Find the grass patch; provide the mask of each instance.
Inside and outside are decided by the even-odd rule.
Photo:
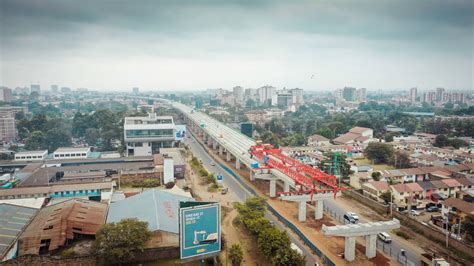
[[[412,238],[406,233],[402,231],[398,230],[396,231],[395,232],[396,235],[401,237],[405,239],[406,240],[408,240]]]
[[[75,256],[75,252],[73,247],[66,249],[62,251],[60,255],[62,259],[63,258],[67,258]]]

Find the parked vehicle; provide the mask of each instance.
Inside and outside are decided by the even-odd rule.
[[[353,217],[346,214],[344,214],[343,219],[344,217],[344,221],[345,223],[356,224],[357,222]]]
[[[346,214],[354,219],[354,220],[358,222],[359,220],[359,218],[357,214],[353,212],[347,212]]]
[[[427,212],[438,212],[440,209],[436,206],[432,206],[428,208],[427,207]]]
[[[223,188],[221,191],[221,193],[222,195],[227,194],[229,189],[227,188]]]
[[[296,244],[292,243],[291,243],[290,248],[294,250],[299,254],[303,256],[303,252]]]
[[[211,161],[210,164],[211,166],[215,166],[216,165],[214,161]]]
[[[377,235],[380,240],[386,243],[391,243],[392,241],[391,237],[388,233],[384,232],[382,232]]]
[[[414,209],[410,210],[410,214],[414,216],[419,216],[420,214],[420,212],[416,210],[412,210]]]

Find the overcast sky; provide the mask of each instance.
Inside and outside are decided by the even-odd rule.
[[[449,89],[474,89],[474,0],[358,0],[260,1],[256,0],[236,1],[171,0],[167,1],[31,0],[0,0],[0,36],[1,40],[0,85],[15,87],[38,83],[46,90],[54,83],[60,86],[127,90],[135,86],[146,89],[192,90],[210,88],[231,88],[236,85],[256,88],[266,84],[289,88],[298,87],[310,90],[334,89],[346,86],[363,87],[373,90],[408,89],[415,86],[421,89],[430,89],[440,86]]]

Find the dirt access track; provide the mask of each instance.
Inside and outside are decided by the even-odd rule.
[[[318,221],[314,220],[314,210],[311,208],[307,208],[307,221],[304,223],[299,222],[297,218],[298,213],[298,208],[297,203],[284,201],[277,199],[268,198],[268,203],[283,216],[290,221],[313,243],[328,257],[337,265],[387,265],[396,264],[396,262],[386,257],[377,250],[376,257],[369,260],[365,255],[365,247],[360,243],[364,243],[362,238],[358,239],[356,246],[356,251],[355,260],[349,263],[342,258],[344,251],[344,237],[326,237],[320,231],[323,224],[330,226],[336,224],[331,217],[324,215],[323,219]],[[235,160],[227,162],[224,154],[220,155],[215,151],[209,148],[206,144],[203,145],[211,156],[231,169],[237,174],[248,184],[256,190],[260,196],[268,196],[269,192],[269,183],[262,180],[258,180],[251,182],[249,178],[250,174],[249,169],[235,169]],[[277,192],[283,191],[277,185]]]

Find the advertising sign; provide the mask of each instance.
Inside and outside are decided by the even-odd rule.
[[[163,180],[164,184],[168,183],[169,182],[174,182],[174,161],[171,159],[164,159],[164,164],[163,168],[164,168]]]
[[[218,183],[221,183],[223,179],[223,176],[219,174],[219,176],[218,174],[216,178]]]
[[[182,260],[199,256],[200,257],[214,253],[220,252],[221,248],[220,207],[220,203],[206,203],[203,205],[180,208],[180,256]]]
[[[178,141],[179,141],[186,137],[186,125],[176,125],[175,128],[175,140]]]

